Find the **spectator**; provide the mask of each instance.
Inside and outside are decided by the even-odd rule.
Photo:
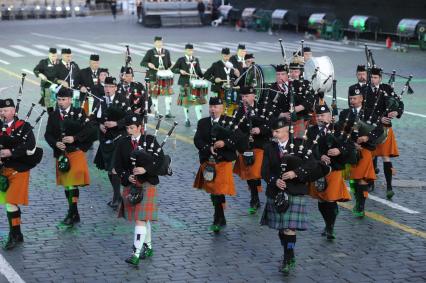
[[[205,25],[205,8],[206,8],[204,3],[203,0],[198,0],[197,9],[199,13],[200,21],[202,25]]]

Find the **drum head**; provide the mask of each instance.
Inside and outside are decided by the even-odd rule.
[[[317,92],[322,92],[326,93],[332,90],[332,82],[334,78],[334,67],[331,60],[328,56],[324,56],[320,57],[313,57],[306,62],[304,67],[305,71],[305,77],[307,80],[311,80],[316,68],[319,68],[316,76],[312,82],[313,89]],[[330,75],[332,78],[328,79]]]

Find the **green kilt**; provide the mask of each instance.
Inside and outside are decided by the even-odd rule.
[[[56,104],[56,97],[49,88],[43,88],[42,86],[40,94],[41,96],[41,97],[39,101],[39,104],[47,108],[52,107],[50,108],[55,108]]]
[[[295,196],[289,195],[289,206],[288,210],[284,213],[278,213],[274,206],[274,199],[268,198],[262,215],[260,225],[267,225],[269,228],[279,230],[284,229],[307,230],[307,219],[306,200],[304,196]]]
[[[122,202],[120,206],[118,217],[122,217],[126,219],[131,222],[133,222],[137,220],[142,221],[154,221],[158,220],[157,192],[156,187],[153,185],[144,182],[143,187],[143,199],[140,204],[133,205],[128,201],[127,197],[130,193],[130,187],[125,187],[122,194]]]
[[[198,105],[202,105],[207,103],[206,99],[207,95],[196,96],[192,95],[192,91],[190,87],[187,85],[185,86],[180,86],[180,91],[177,103],[178,106],[188,107]]]

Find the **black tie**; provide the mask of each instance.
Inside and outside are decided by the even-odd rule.
[[[62,117],[64,117],[68,114],[67,113],[65,110],[61,110]]]

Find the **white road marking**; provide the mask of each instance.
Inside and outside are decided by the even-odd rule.
[[[194,43],[194,47],[196,52],[206,52],[207,54],[206,50],[209,49],[214,50],[214,51],[210,53],[217,53],[217,51],[221,51],[222,49],[222,48],[215,46],[213,46],[208,43]]]
[[[369,193],[368,199],[370,199],[388,206],[395,209],[411,214],[419,214],[420,212],[413,210],[392,202],[381,198],[373,195]]]
[[[322,43],[334,45],[338,45],[345,46],[342,42],[336,41],[327,40],[321,39],[319,39],[315,41],[317,42],[321,42]],[[374,50],[383,50],[384,48],[384,46],[378,47],[377,46],[375,47],[369,44],[367,44],[368,48]],[[356,45],[354,46],[360,48],[364,49],[364,45]],[[351,47],[349,44],[348,47]]]
[[[24,46],[18,45],[9,45],[12,47],[19,50],[30,54],[30,55],[37,56],[44,56],[46,55],[38,51]]]
[[[4,275],[9,282],[18,283],[25,283],[25,282],[13,268],[0,253],[0,273]]]
[[[2,63],[6,65],[9,65],[10,63],[6,61],[0,59],[0,63]]]
[[[114,50],[116,50],[124,55],[125,54],[126,50],[125,46],[116,46],[112,44],[102,43],[98,43],[97,45],[108,48]],[[133,54],[135,54],[141,56],[145,55],[141,52],[140,51],[132,50],[133,49],[129,47],[131,56]]]
[[[406,111],[404,109],[404,114],[406,114],[419,117],[424,118],[426,118],[426,115],[412,112]],[[345,101],[347,102],[348,100],[349,99],[337,96],[337,99],[340,100]],[[328,97],[332,98],[332,96],[330,95],[325,95]]]
[[[93,52],[83,49],[76,47],[72,47],[68,45],[62,44],[58,44],[56,45],[60,48],[70,48],[72,52],[79,53],[86,55],[90,55],[94,53],[95,52]]]
[[[0,47],[0,53],[2,53],[9,56],[17,58],[19,57],[23,57],[24,56],[20,54],[11,50],[4,48]]]
[[[79,46],[92,50],[95,50],[99,52],[103,52],[113,54],[120,54],[120,52],[114,51],[110,49],[99,47],[92,44],[79,44]]]
[[[122,43],[124,42],[118,44],[123,46],[128,45],[129,45],[130,49],[130,50],[135,49],[139,50],[146,51],[152,48],[153,47],[149,47],[141,46],[137,44],[127,43]]]
[[[79,39],[74,39],[67,37],[52,36],[52,35],[37,33],[30,33],[33,35],[41,37],[54,39],[58,39],[62,41],[71,41],[79,43],[87,43],[86,41],[78,40]]]
[[[355,48],[343,46],[331,46],[328,44],[321,43],[310,41],[305,41],[306,46],[316,46],[322,48],[320,47],[327,49],[331,51],[333,50],[350,51],[359,52],[363,51],[363,50],[359,48]],[[311,48],[313,49],[314,52],[315,50],[315,48]]]
[[[39,49],[41,50],[45,50],[46,54],[46,57],[49,50],[49,47],[45,45],[36,44],[32,46],[34,46],[34,47]]]
[[[171,47],[166,44],[165,43],[164,48],[170,51],[179,52],[177,53],[182,53],[182,49],[178,48]],[[148,47],[147,51],[148,50],[154,48],[154,47],[152,43],[146,43],[140,42],[139,44],[145,47]]]
[[[34,75],[33,71],[23,68],[22,70],[21,68],[22,71],[28,74],[35,76],[35,73]]]

